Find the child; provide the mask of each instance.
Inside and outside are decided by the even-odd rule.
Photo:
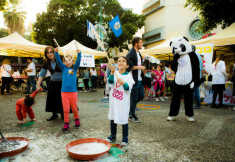
[[[162,72],[161,69],[160,65],[158,65],[157,68],[156,72],[155,70],[156,76],[154,79],[152,85],[153,83],[156,94],[156,101],[164,101],[163,97],[162,99],[163,93],[163,89],[164,85],[163,85],[164,83],[162,79],[163,74],[163,70]],[[159,96],[158,92],[159,94],[160,92],[160,98]]]
[[[120,57],[118,60],[117,66],[118,68],[118,72],[117,70],[115,74],[115,66],[111,66],[111,73],[109,76],[108,83],[111,84],[111,88],[110,95],[109,100],[110,98],[109,105],[109,113],[108,117],[111,122],[110,124],[111,128],[111,135],[106,139],[110,142],[114,142],[116,140],[117,124],[121,124],[122,126],[123,132],[123,136],[121,145],[125,147],[128,143],[128,122],[130,106],[130,95],[132,87],[133,86],[135,82],[134,81],[131,73],[126,72],[126,70],[129,66],[129,60],[125,57]]]
[[[27,122],[26,114],[27,112],[29,116],[32,121],[36,121],[34,113],[32,107],[31,107],[34,103],[34,99],[38,92],[38,90],[35,90],[31,95],[27,95],[26,97],[19,99],[16,103],[16,114],[18,118],[18,123],[23,124]],[[39,90],[42,91],[42,90],[43,89]]]
[[[75,123],[75,128],[79,128],[80,126],[79,115],[77,107],[77,86],[76,88],[77,76],[76,78],[77,71],[79,67],[81,59],[81,54],[80,50],[77,50],[77,59],[75,64],[74,65],[74,61],[71,61],[72,57],[70,56],[66,56],[67,60],[64,57],[64,63],[62,62],[58,52],[58,48],[55,49],[55,54],[56,60],[58,64],[62,71],[62,83],[61,94],[63,107],[64,115],[64,121],[65,123],[62,129],[62,131],[66,132],[69,128],[69,118],[70,106],[74,115]]]

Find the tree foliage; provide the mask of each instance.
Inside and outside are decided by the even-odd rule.
[[[74,39],[91,48],[97,48],[97,43],[87,36],[87,19],[94,24],[100,21],[100,17],[99,13],[100,9],[100,0],[86,0],[88,1],[80,0],[50,0],[47,11],[37,15],[37,20],[33,27],[33,40],[41,44],[54,45],[53,38],[56,38],[59,44],[62,46],[68,43]],[[122,48],[127,47],[126,43],[131,40],[136,31],[144,25],[144,16],[135,14],[130,10],[124,10],[119,3],[118,0],[102,0],[102,22],[106,24],[106,25],[102,24],[108,30],[108,39],[104,41],[106,41],[109,45],[110,48],[116,46]],[[116,38],[107,25],[118,13],[122,26],[123,31],[122,35],[118,38]]]
[[[0,31],[0,38],[5,37],[9,35],[8,31],[5,29],[1,28]]]
[[[218,27],[216,26],[221,24],[223,29],[229,26],[233,23],[235,22],[235,11],[234,13],[235,0],[191,0],[187,0],[185,7],[190,6],[191,4],[191,8],[195,10],[193,11],[199,11],[200,13],[201,19],[204,23],[202,29],[204,32],[208,32],[214,28]]]
[[[4,11],[6,6],[7,6],[8,2],[7,4],[7,0],[0,0],[0,11]]]

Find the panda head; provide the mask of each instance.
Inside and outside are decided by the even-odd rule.
[[[177,52],[180,56],[181,55],[187,54],[193,51],[193,49],[189,42],[187,38],[183,36],[179,36],[181,37],[174,38],[170,43],[170,47],[172,48],[172,52],[173,54],[177,54]]]

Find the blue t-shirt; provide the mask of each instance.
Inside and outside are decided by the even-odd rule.
[[[77,58],[76,62],[73,66],[73,67],[74,68],[65,66],[61,60],[61,59],[58,52],[55,52],[55,54],[56,60],[58,64],[62,71],[62,85],[61,92],[77,92],[77,85],[76,87],[77,78],[76,76],[78,68],[79,68],[81,59],[81,53],[79,53],[77,54]],[[73,70],[73,76],[71,73]]]

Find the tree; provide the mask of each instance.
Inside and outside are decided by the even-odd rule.
[[[235,0],[205,0],[207,1],[201,0],[187,0],[185,7],[190,6],[191,4],[191,9],[194,9],[194,11],[199,11],[200,13],[201,19],[204,24],[202,27],[203,32],[208,32],[214,28],[216,28],[218,24],[219,25],[223,25],[222,26],[223,29],[229,26],[233,23],[235,22],[235,11],[234,13]]]
[[[16,31],[21,34],[23,34],[24,30],[24,21],[26,17],[26,12],[22,10],[20,6],[21,2],[20,0],[10,0],[9,2],[9,6],[11,7],[6,7],[4,11],[3,10],[3,15],[5,22],[5,23],[10,30],[10,33],[12,33]]]
[[[80,42],[84,45],[92,48],[96,48],[97,43],[87,36],[87,19],[94,24],[96,21],[99,22],[100,18],[99,12],[100,10],[99,0],[89,0],[85,1],[81,0],[51,0],[48,6],[47,11],[37,15],[37,20],[33,27],[33,38],[37,43],[50,45],[54,45],[53,38],[56,38],[59,44],[62,46],[75,39]],[[136,31],[144,25],[144,17],[141,15],[133,14],[131,10],[124,10],[119,3],[118,0],[102,0],[103,9],[102,12],[102,22],[106,24],[102,26],[104,26],[108,29],[107,23],[114,17],[118,14],[122,25],[123,33],[119,38],[115,38],[114,34],[109,31],[108,36],[109,39],[105,40],[111,48],[115,46],[122,48],[127,47],[126,43],[131,40]]]
[[[0,0],[0,11],[4,11],[6,6],[7,6],[8,2],[7,4],[7,0]]]
[[[8,31],[5,29],[1,28],[0,31],[0,38],[3,37],[5,37],[9,35]]]

